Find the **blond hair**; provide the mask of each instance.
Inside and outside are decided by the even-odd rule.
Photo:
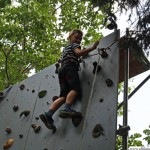
[[[70,40],[71,36],[72,36],[76,33],[81,34],[79,35],[83,36],[83,32],[81,30],[77,29],[73,29],[69,34],[69,35],[67,39]]]

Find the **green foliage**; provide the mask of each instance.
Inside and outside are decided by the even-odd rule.
[[[87,1],[91,2],[94,8],[98,8],[102,11],[105,16],[103,19],[103,23],[104,25],[108,25],[108,22],[111,23],[115,22],[117,19],[115,12],[119,12],[121,13],[124,11],[131,11],[130,15],[129,16],[129,21],[131,22],[132,26],[132,38],[134,38],[139,45],[141,49],[146,52],[147,55],[149,55],[150,43],[149,37],[150,33],[150,1],[148,0],[143,1],[137,0],[122,0],[124,1],[116,0],[104,0],[106,1],[100,0],[87,0]],[[135,20],[131,19],[134,13],[132,12],[136,12],[136,16],[134,16]],[[135,24],[134,28],[133,25],[133,24]],[[84,1],[86,0],[81,0]]]
[[[150,125],[149,128],[144,130],[143,132],[146,136],[147,137],[143,138],[146,142],[147,141],[148,146],[150,143]]]
[[[128,137],[128,147],[133,146],[143,146],[143,144],[141,140],[138,138],[141,138],[143,136],[139,133],[135,133],[131,135]],[[122,137],[121,136],[117,136],[116,150],[122,150]]]
[[[122,150],[122,137],[121,136],[117,136],[116,145],[116,150]]]
[[[118,86],[118,96],[122,91],[123,93],[123,87],[122,89],[123,85],[123,81],[122,83],[119,83]]]
[[[11,0],[0,0],[0,8],[4,8],[7,4],[11,4]]]
[[[117,116],[119,117],[123,116],[123,106],[121,107],[120,108],[117,112]],[[118,105],[119,107],[120,102]]]
[[[85,31],[85,36],[88,35],[83,40],[83,46],[91,43],[101,37],[100,28],[103,16],[99,10],[95,11],[90,3],[84,2],[77,0],[73,1],[61,0],[54,1],[54,0],[49,1],[45,0],[32,0],[28,1],[24,0],[18,0],[17,6],[11,5],[6,4],[4,8],[0,8],[0,15],[1,19],[0,26],[0,64],[0,90],[2,90],[8,86],[27,78],[30,71],[34,68],[36,72],[39,71],[55,62],[59,59],[61,49],[67,42],[67,37],[70,31],[75,28],[78,28]]]
[[[137,138],[141,138],[143,136],[139,133],[135,133],[129,137],[128,141],[128,145],[129,147],[132,146],[143,146],[142,141]]]

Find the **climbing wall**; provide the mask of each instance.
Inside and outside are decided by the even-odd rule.
[[[104,58],[99,54],[97,49],[86,56],[80,64],[81,68],[80,75],[82,87],[82,98],[77,100],[73,107],[76,110],[82,112],[83,117],[79,125],[75,126],[72,121],[72,119],[65,119],[59,118],[59,110],[54,115],[55,124],[57,128],[56,132],[54,133],[46,128],[39,118],[39,114],[40,114],[48,110],[52,102],[52,98],[59,95],[59,88],[55,64],[52,65],[31,77],[19,83],[14,85],[5,97],[0,103],[0,149],[3,149],[3,144],[9,139],[13,139],[13,145],[8,149],[13,150],[82,150],[115,150],[116,134],[116,124],[117,118],[116,114],[117,110],[118,72],[118,68],[119,64],[118,60],[119,54],[117,43],[115,43],[106,50],[108,56]],[[111,44],[117,37],[117,33],[113,33],[101,39],[98,49],[104,48]],[[33,123],[41,127],[39,131],[35,132],[32,127]],[[38,93],[42,91],[47,91],[44,97],[40,98]],[[98,62],[98,71],[94,74],[94,65]],[[9,130],[10,132],[6,132],[5,130]],[[59,109],[63,109],[63,105],[62,107]]]

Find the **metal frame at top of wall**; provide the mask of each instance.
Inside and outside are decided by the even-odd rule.
[[[119,109],[123,106],[123,124],[122,128],[124,129],[122,137],[122,148],[123,150],[127,150],[128,148],[128,132],[130,129],[130,127],[128,125],[128,102],[129,98],[131,98],[145,83],[150,79],[150,75],[149,75],[135,88],[136,89],[132,91],[130,95],[128,95],[128,88],[129,72],[130,68],[129,67],[129,63],[130,61],[129,56],[130,50],[128,46],[125,50],[124,48],[124,99],[122,103],[118,106],[118,110]],[[129,36],[129,31],[127,27],[126,32],[126,38],[130,37]]]

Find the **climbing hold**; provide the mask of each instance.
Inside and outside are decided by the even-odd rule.
[[[100,65],[98,65],[97,72],[98,72],[102,69]]]
[[[106,83],[108,87],[114,86],[113,85],[113,81],[110,79],[105,80]]]
[[[14,141],[13,139],[8,139],[3,145],[3,149],[7,149],[11,147],[13,145]]]
[[[48,105],[51,103],[47,102],[47,106]]]
[[[36,92],[34,91],[36,90],[32,90],[32,93]]]
[[[0,102],[4,99],[5,95],[4,92],[0,92]]]
[[[80,123],[81,122],[83,117],[82,118],[82,113],[81,116],[72,118],[72,122],[75,127],[77,127]]]
[[[32,124],[31,126],[34,130],[35,133],[38,133],[40,131],[41,127],[40,125]]]
[[[53,96],[52,100],[53,102],[60,97],[56,96]]]
[[[104,135],[104,131],[101,125],[100,124],[96,124],[96,125],[93,130],[92,133],[93,137],[96,138],[102,135]]]
[[[56,63],[55,66],[56,68],[55,73],[58,74],[59,68],[60,67],[59,63]]]
[[[94,65],[93,72],[95,75],[96,69],[97,67],[97,73],[102,69],[100,65],[99,66],[97,62],[93,62],[93,67]]]
[[[23,138],[23,134],[19,134],[19,138],[22,139]]]
[[[16,112],[17,111],[19,107],[16,105],[14,107],[13,105],[13,110]]]
[[[8,134],[12,133],[12,131],[10,127],[6,127],[8,128],[5,128],[5,130],[7,133]]]
[[[24,90],[25,86],[26,85],[22,84],[20,86],[20,90]]]
[[[19,116],[21,117],[23,114],[26,118],[30,113],[30,111],[28,110],[24,110],[26,111],[21,112]]]
[[[45,75],[46,80],[48,77],[48,75]]]
[[[53,132],[53,135],[56,131],[56,126],[53,126],[52,134]]]
[[[107,58],[108,56],[108,55],[105,48],[100,48],[102,49],[99,49],[101,57],[103,58]]]
[[[71,142],[68,140],[66,140],[66,142]]]
[[[39,120],[39,117],[35,117],[36,120]]]
[[[41,91],[40,91],[38,95],[40,97],[38,98],[43,98],[47,93],[47,91],[45,90]]]
[[[99,101],[102,102],[105,100],[101,98]]]
[[[32,93],[36,92],[34,91],[36,90],[32,90]]]

